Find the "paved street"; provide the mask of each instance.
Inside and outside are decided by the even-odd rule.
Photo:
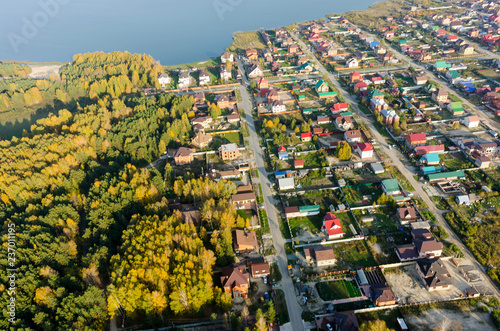
[[[382,152],[388,155],[388,161],[398,168],[415,189],[416,195],[420,196],[429,207],[429,211],[436,216],[440,225],[444,227],[450,235],[448,241],[457,245],[464,254],[466,258],[473,262],[476,268],[481,271],[484,279],[488,281],[492,289],[499,298],[500,292],[486,273],[484,267],[480,265],[471,253],[461,241],[442,216],[443,211],[437,209],[434,203],[429,197],[423,189],[424,185],[423,183],[414,179],[413,174],[399,159],[404,157],[397,149],[389,149],[387,145],[383,143],[385,139],[374,126],[371,120],[359,109],[357,101],[353,96],[347,93],[342,93],[343,89],[336,79],[334,75],[329,73],[318,60],[318,65],[322,73],[326,73],[337,89],[339,90],[346,101],[361,117],[361,121],[365,123],[374,137],[379,143]],[[309,51],[303,42],[294,34],[293,36],[298,42],[302,49],[306,50],[306,53],[316,59],[315,55]],[[475,106],[463,99],[464,103],[469,105],[474,110]],[[416,66],[409,58],[403,56],[405,60]],[[430,79],[439,80],[429,72]],[[483,112],[477,112],[478,115]],[[447,86],[443,83],[443,87]],[[421,66],[416,67],[423,68]]]
[[[252,109],[253,105],[250,96],[245,87],[249,82],[243,74],[245,85],[238,87],[241,91],[242,101],[238,106],[244,109],[250,134],[248,148],[254,150],[254,161],[259,172],[259,177],[263,192],[265,207],[267,212],[271,233],[276,251],[276,256],[277,264],[282,275],[281,288],[284,292],[291,324],[286,326],[286,330],[305,330],[301,315],[302,315],[302,309],[298,303],[295,293],[293,282],[287,271],[288,261],[285,249],[285,240],[282,235],[279,226],[277,215],[278,211],[273,204],[278,203],[274,200],[271,188],[271,184],[267,176],[269,175],[265,169],[263,152],[259,144],[259,139],[252,114]],[[242,62],[238,61],[240,69],[244,74]]]

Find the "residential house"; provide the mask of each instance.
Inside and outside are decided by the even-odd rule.
[[[278,149],[278,158],[281,160],[285,160],[285,161],[289,159],[289,157],[288,152],[287,152],[285,147],[283,146],[279,146]]]
[[[362,75],[358,72],[354,71],[349,74],[351,84],[352,83],[354,83],[363,81],[363,79]]]
[[[195,126],[195,125],[199,124],[200,125],[205,129],[210,127],[210,125],[213,121],[212,117],[208,116],[197,116],[191,120],[191,125]]]
[[[300,169],[304,168],[304,160],[296,160],[298,159],[294,160],[294,168],[296,169]]]
[[[444,144],[441,144],[437,145],[419,146],[415,148],[415,154],[418,155],[424,155],[430,153],[443,153],[445,149],[445,148]]]
[[[433,258],[435,259],[421,260],[417,261],[417,269],[418,273],[425,285],[428,291],[449,290],[452,286],[451,275],[446,266],[443,260],[439,258]]]
[[[256,49],[250,48],[246,50],[246,56],[249,61],[259,60],[258,59],[258,53]]]
[[[325,234],[326,235],[328,240],[342,238],[344,235],[344,233],[341,226],[341,222],[333,213],[329,212],[324,216],[322,230]]]
[[[424,164],[428,166],[439,165],[440,163],[440,161],[439,154],[435,153],[428,153],[424,155],[423,155],[420,160],[420,163]]]
[[[413,133],[415,134],[410,134],[406,136],[406,145],[411,148],[413,149],[416,147],[425,145],[427,140],[425,133]]]
[[[236,194],[232,195],[231,200],[232,204],[234,205],[236,210],[249,209],[255,209],[256,196],[252,188],[251,184],[244,186],[239,186]],[[234,175],[240,177],[241,173],[237,170],[232,170],[234,171]]]
[[[382,108],[384,109],[380,110],[380,113],[382,116],[385,124],[390,125],[391,125],[395,122],[399,122],[400,117],[397,114],[395,110],[390,110],[386,108]]]
[[[301,141],[304,142],[308,142],[312,140],[313,134],[311,132],[307,132],[305,133],[301,133]]]
[[[307,62],[303,64],[299,67],[299,73],[307,73],[305,74],[311,73],[314,69],[313,65],[311,63]]]
[[[475,54],[474,53],[474,47],[468,44],[463,44],[465,45],[461,45],[458,49],[458,52],[460,52],[460,54],[467,56]]]
[[[226,293],[231,294],[233,298],[244,298],[248,297],[249,284],[249,275],[247,271],[245,266],[240,266],[232,265],[231,267],[223,269],[222,273],[221,280],[222,287]]]
[[[417,220],[416,212],[415,208],[411,207],[401,207],[397,209],[397,215],[399,222],[400,220],[401,225],[406,225],[412,222],[418,221]]]
[[[460,74],[455,70],[451,70],[445,73],[447,74],[445,75],[448,81],[452,84],[457,84],[461,79]]]
[[[467,127],[470,128],[478,127],[480,122],[479,117],[476,115],[473,115],[465,117],[462,120],[462,124]]]
[[[440,257],[442,253],[443,248],[443,244],[435,239],[436,238],[432,238],[430,239],[420,240],[416,240],[415,239],[414,244],[417,249],[420,258],[429,258]]]
[[[269,87],[268,79],[263,77],[257,79],[257,85],[258,89],[268,89]]]
[[[251,274],[252,278],[261,278],[266,277],[270,275],[270,267],[268,263],[252,263],[250,267],[251,271]]]
[[[226,121],[229,123],[235,124],[241,121],[240,116],[237,111],[233,111],[231,114],[227,115],[226,116]]]
[[[353,128],[352,116],[339,116],[334,119],[334,123],[337,128],[341,130],[349,130]]]
[[[203,91],[199,91],[194,94],[194,100],[195,104],[201,104],[205,103],[205,95]]]
[[[346,62],[346,67],[351,68],[355,68],[359,66],[359,63],[357,58],[353,57],[351,58],[349,58]]]
[[[463,170],[458,170],[460,171],[453,171],[437,173],[427,175],[429,182],[430,183],[431,183],[454,180],[463,179],[465,178],[465,174]]]
[[[219,68],[220,78],[222,82],[226,82],[230,80],[232,77],[231,69],[230,71],[226,66],[222,66]]]
[[[191,144],[196,147],[200,149],[208,147],[208,146],[213,140],[213,136],[209,134],[205,134],[204,132],[197,132],[194,138],[192,139]]]
[[[297,44],[295,42],[294,44],[288,45],[287,52],[288,50],[288,54],[292,55],[297,53],[299,49]]]
[[[427,82],[427,77],[424,75],[417,74],[413,76],[413,80],[416,85],[425,85]]]
[[[255,232],[251,231],[242,230],[236,229],[234,235],[234,242],[233,244],[235,253],[239,253],[255,251],[258,249],[258,245]]]
[[[286,107],[284,103],[282,101],[278,100],[272,102],[271,109],[273,113],[279,113],[284,112],[286,111]]]
[[[172,81],[171,77],[166,73],[160,73],[158,77],[158,81],[161,87],[164,88],[168,85],[170,85]]]
[[[348,104],[346,103],[335,103],[331,109],[332,114],[334,115],[338,113],[348,111]]]
[[[384,99],[373,98],[371,99],[370,100],[370,106],[374,111],[378,111],[380,112],[383,110],[388,110],[389,106],[385,101]]]
[[[300,67],[302,65],[308,62],[309,62],[309,58],[305,55],[301,55],[297,57],[296,65]]]
[[[194,152],[191,148],[181,147],[175,151],[174,156],[174,160],[176,165],[180,165],[187,164],[191,163],[194,159],[193,152],[194,154]]]
[[[209,85],[210,83],[210,76],[208,72],[206,70],[202,69],[199,73],[199,85],[201,86],[205,85]]]
[[[434,101],[438,103],[443,103],[448,101],[448,92],[442,89],[439,89],[432,93],[431,98]]]
[[[397,300],[392,290],[388,285],[389,284],[385,283],[383,284],[375,284],[370,287],[371,289],[371,295],[375,306],[380,307],[394,305],[396,304]]]
[[[460,101],[456,101],[458,102],[452,102],[448,103],[446,108],[455,116],[460,116],[464,114],[464,110]]]
[[[334,265],[336,262],[336,258],[332,247],[326,246],[316,245],[318,246],[311,246],[304,248],[304,254],[306,262],[312,263],[318,267],[324,267]]]
[[[399,189],[399,184],[397,179],[386,179],[382,181],[382,189],[386,195],[397,195],[401,194],[400,187]]]
[[[350,143],[361,142],[362,137],[361,132],[360,130],[349,130],[344,133],[344,137],[346,140],[346,141]]]
[[[219,156],[222,160],[232,160],[236,159],[241,156],[240,155],[237,144],[233,143],[229,144],[221,145],[218,150]]]
[[[290,178],[289,177],[285,178],[282,178],[278,179],[278,184],[280,192],[281,191],[287,190],[291,190],[295,188],[295,185],[294,178]]]
[[[234,58],[233,54],[228,52],[224,52],[221,56],[220,59],[222,64],[224,64],[229,61],[230,62],[234,62]]]
[[[475,163],[479,168],[487,168],[490,166],[491,160],[492,159],[487,156],[481,156],[476,158]]]
[[[191,78],[188,71],[183,71],[179,74],[178,81],[178,87],[182,89],[183,88],[188,88],[191,82]]]
[[[252,64],[254,65],[249,66],[247,70],[247,73],[248,77],[253,78],[255,78],[263,76],[263,72],[261,68],[256,64]]]
[[[471,205],[471,201],[470,200],[469,195],[465,194],[461,195],[459,195],[455,196],[455,200],[458,205],[463,205],[467,206]]]
[[[318,93],[321,92],[328,92],[329,90],[328,83],[321,79],[319,79],[315,85],[315,88]]]
[[[318,116],[316,122],[318,125],[322,125],[329,124],[332,122],[331,118],[328,116]]]
[[[215,101],[218,107],[222,109],[227,108],[229,108],[231,105],[232,104],[228,97],[228,96],[220,94],[216,96]]]
[[[384,38],[389,39],[391,39],[395,37],[395,32],[393,31],[387,31],[383,34]]]
[[[354,145],[353,148],[354,152],[358,154],[359,155],[361,159],[372,158],[373,156],[373,146],[369,143],[362,143],[360,144]]]

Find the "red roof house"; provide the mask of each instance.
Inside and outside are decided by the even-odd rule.
[[[416,134],[411,134],[406,137],[407,143],[408,145],[413,146],[423,145],[426,143],[427,139],[425,133],[414,133]]]
[[[329,212],[324,217],[323,225],[322,227],[322,231],[324,232],[328,239],[333,239],[342,238],[344,235],[344,233],[341,226],[341,222],[334,214]]]
[[[416,155],[424,155],[430,153],[437,153],[444,152],[445,148],[444,144],[438,144],[440,145],[436,145],[420,146],[416,147],[415,151]]]
[[[313,134],[310,132],[306,132],[308,133],[301,133],[301,141],[303,142],[307,142],[312,140]]]
[[[348,109],[348,104],[346,103],[337,103],[335,104],[334,104],[331,110],[333,112],[338,112],[347,111]]]

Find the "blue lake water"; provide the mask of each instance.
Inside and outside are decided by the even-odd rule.
[[[40,62],[51,61],[70,61],[73,54],[95,51],[125,51],[150,54],[164,65],[200,61],[219,55],[230,45],[234,31],[256,30],[260,28],[274,28],[296,22],[320,18],[329,13],[339,13],[351,10],[362,10],[373,4],[376,0],[360,0],[350,1],[328,0],[189,0],[182,1],[158,0],[141,1],[131,0],[19,0],[3,3],[0,12],[0,60],[15,60]]]

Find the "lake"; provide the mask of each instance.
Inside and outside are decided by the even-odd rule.
[[[234,31],[257,30],[261,28],[274,28],[297,22],[320,18],[327,14],[345,12],[351,10],[362,10],[373,4],[375,0],[340,1],[336,0],[274,0],[192,0],[180,1],[158,0],[143,1],[131,0],[26,0],[5,2],[0,13],[0,60],[12,60],[42,62],[57,61],[71,61],[73,54],[96,51],[125,51],[150,54],[164,65],[177,64],[204,60],[220,54],[230,45]]]

